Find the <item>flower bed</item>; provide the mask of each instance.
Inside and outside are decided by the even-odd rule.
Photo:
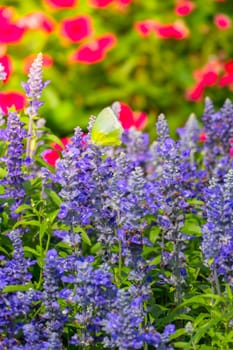
[[[231,349],[233,345],[232,273],[233,229],[233,106],[228,99],[217,113],[211,101],[207,99],[201,128],[193,114],[179,133],[179,141],[170,138],[166,117],[160,115],[156,124],[157,140],[149,146],[148,135],[133,128],[123,130],[117,120],[118,108],[117,103],[89,121],[89,132],[85,135],[78,126],[72,138],[65,145],[45,128],[38,114],[42,92],[47,83],[42,81],[42,55],[38,54],[30,69],[28,82],[23,84],[29,102],[23,115],[11,110],[1,118],[0,146],[1,160],[0,203],[1,212],[0,327],[0,349],[8,350],[24,349],[33,350],[114,349],[126,350],[137,349]],[[59,143],[60,147],[56,147],[57,159],[49,166],[46,155],[51,142]],[[109,121],[108,129],[100,120],[107,117]],[[1,79],[6,79],[2,68],[0,72]]]

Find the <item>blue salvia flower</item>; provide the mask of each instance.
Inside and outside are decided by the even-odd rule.
[[[132,162],[134,162],[135,166],[140,166],[144,167],[145,163],[148,161],[149,157],[148,149],[149,141],[149,135],[133,128],[130,129],[124,131],[122,137],[122,141],[125,146],[124,152],[127,154],[127,158]]]
[[[11,349],[15,347],[17,343],[16,339],[22,330],[23,323],[29,316],[32,310],[34,302],[40,297],[40,293],[35,292],[34,290],[30,288],[25,291],[20,291],[8,293],[4,292],[4,288],[14,285],[19,285],[24,286],[31,281],[31,275],[28,271],[28,267],[34,263],[24,257],[23,247],[21,238],[24,232],[19,228],[8,234],[14,248],[12,260],[7,260],[2,257],[2,266],[0,270],[0,288],[1,292],[0,297],[0,338],[4,337],[1,345]]]
[[[158,216],[158,223],[162,230],[162,241],[161,245],[162,251],[162,256],[161,265],[169,267],[172,272],[171,276],[167,282],[172,284],[176,287],[175,296],[175,301],[179,303],[181,300],[181,288],[185,281],[183,277],[183,272],[185,268],[185,257],[183,253],[188,237],[181,232],[185,221],[185,213],[189,211],[189,206],[186,199],[193,197],[195,192],[192,188],[193,174],[190,168],[190,164],[189,157],[185,157],[180,148],[180,144],[169,137],[168,125],[165,118],[162,114],[156,123],[158,136],[157,153],[160,158],[161,169],[157,176],[157,194],[160,212]],[[172,251],[168,252],[164,250],[166,241],[173,245]]]
[[[199,138],[200,130],[196,116],[193,114],[191,114],[186,123],[184,127],[177,130],[178,133],[180,137],[180,146],[182,150],[186,150],[188,149],[192,151],[192,156],[197,150],[197,143]]]
[[[39,53],[33,62],[31,67],[30,67],[28,80],[27,83],[22,83],[23,88],[24,88],[29,102],[29,106],[27,107],[26,112],[29,117],[28,133],[28,137],[26,150],[26,154],[28,157],[31,156],[31,138],[33,135],[33,125],[34,119],[38,114],[39,109],[44,103],[40,101],[42,94],[43,89],[48,85],[49,81],[43,82],[42,75],[43,57],[42,53]]]
[[[207,98],[205,110],[202,119],[204,123],[204,131],[206,134],[206,140],[203,147],[204,149],[204,162],[207,170],[209,174],[209,177],[214,176],[222,182],[224,176],[232,166],[233,164],[232,160],[230,156],[231,141],[233,138],[233,107],[230,101],[226,100],[222,108],[217,112],[214,111],[213,105],[211,101]]]
[[[57,253],[55,249],[50,249],[47,253],[45,260],[44,273],[44,281],[43,288],[44,286],[43,297],[43,302],[45,306],[46,331],[45,331],[48,344],[51,349],[58,350],[62,350],[62,342],[61,338],[63,330],[65,319],[62,313],[61,308],[58,302],[59,292],[60,270],[59,266],[60,262]]]
[[[141,349],[145,343],[153,346],[159,349],[171,349],[173,348],[165,345],[169,340],[169,336],[174,333],[175,327],[171,325],[166,326],[162,335],[150,324],[143,326],[144,316],[145,318],[145,312],[143,308],[143,299],[133,295],[132,290],[127,291],[119,288],[116,301],[113,304],[112,310],[107,315],[106,319],[102,321],[103,329],[105,331],[106,335],[103,341],[105,347],[111,349],[116,348],[121,350],[136,349]]]
[[[72,344],[87,346],[100,342],[98,335],[100,333],[102,320],[105,319],[107,313],[111,308],[116,296],[116,288],[112,281],[114,276],[108,271],[107,265],[97,269],[93,268],[93,258],[89,257],[85,258],[81,257],[71,257],[66,257],[61,265],[63,269],[62,281],[69,284],[68,286],[60,292],[60,297],[67,300],[70,310],[69,314],[70,316],[69,322],[74,322],[77,326],[77,333],[72,338]]]
[[[6,164],[7,174],[1,183],[5,185],[5,192],[3,196],[5,198],[9,198],[14,200],[14,204],[12,206],[12,215],[15,216],[14,210],[21,204],[23,199],[25,195],[25,192],[23,188],[23,184],[27,178],[27,177],[23,168],[24,166],[28,166],[29,162],[25,158],[25,150],[24,146],[25,140],[27,134],[24,128],[24,124],[20,121],[19,116],[16,112],[9,112],[7,122],[7,126],[4,133],[4,139],[8,144],[6,156],[2,159]]]
[[[22,83],[23,88],[25,89],[26,95],[28,97],[29,101],[29,106],[27,110],[27,114],[33,117],[38,115],[38,109],[43,105],[43,101],[40,101],[42,94],[43,89],[48,85],[49,81],[43,82],[42,75],[43,57],[42,53],[39,53],[33,62],[30,68],[29,73],[28,79],[27,83]]]
[[[111,349],[116,348],[120,350],[137,349],[141,349],[143,345],[141,325],[143,321],[144,317],[144,312],[141,303],[133,303],[132,298],[129,293],[125,290],[119,289],[116,301],[113,305],[113,309],[108,314],[105,320],[102,321],[103,329],[106,333],[106,337],[104,339],[104,346]]]
[[[103,227],[109,230],[114,222],[114,213],[111,212],[108,207],[104,205],[105,199],[108,195],[108,182],[112,175],[112,160],[108,157],[103,159],[102,151],[97,147],[84,142],[81,130],[77,128],[74,136],[71,140],[71,144],[67,148],[67,152],[63,152],[63,159],[57,163],[56,172],[56,177],[57,181],[62,187],[59,194],[63,201],[58,215],[61,222],[71,226],[71,231],[66,236],[65,240],[74,239],[78,245],[80,241],[78,234],[71,239],[72,233],[72,227],[79,226],[85,226],[91,224],[100,232]]]
[[[203,239],[201,247],[207,264],[215,271],[219,274],[223,276],[225,281],[229,283],[233,288],[232,262],[233,263],[232,255],[233,251],[233,170],[231,169],[225,176],[223,185],[212,181],[206,192],[206,211],[207,221],[203,228]]]

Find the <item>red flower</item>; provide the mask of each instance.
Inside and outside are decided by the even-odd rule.
[[[131,108],[125,103],[121,102],[120,104],[121,108],[120,111],[119,119],[124,129],[127,130],[131,128],[132,127],[134,127],[139,130],[143,129],[147,123],[148,119],[148,117],[146,113],[142,112],[133,112]]]
[[[65,138],[61,138],[61,142],[63,143],[64,147],[62,147],[58,144],[52,144],[53,150],[48,150],[44,153],[43,157],[46,162],[52,166],[55,166],[58,159],[59,161],[60,157],[60,153],[55,150],[61,151],[67,148],[65,147],[70,143],[70,139],[66,137]]]
[[[27,74],[28,74],[31,66],[33,62],[37,55],[35,53],[24,58],[23,65],[23,71]],[[46,54],[43,53],[43,67],[51,67],[53,64],[53,59],[50,55]]]
[[[104,8],[108,6],[113,3],[114,0],[90,0],[89,2],[91,6],[98,8]]]
[[[194,9],[195,8],[195,4],[192,2],[188,0],[180,0],[175,7],[175,14],[179,16],[186,16],[190,14]]]
[[[134,26],[135,30],[139,33],[140,36],[145,37],[149,36],[154,30],[154,28],[157,24],[157,22],[152,19],[146,19],[148,20],[140,21],[135,22]]]
[[[192,88],[187,91],[186,96],[187,99],[193,101],[198,101],[202,98],[205,88],[205,87],[202,82],[199,82]]]
[[[223,30],[225,30],[229,28],[230,26],[231,28],[231,21],[230,17],[224,14],[217,14],[214,18],[214,23],[218,29]]]
[[[50,33],[54,30],[55,26],[55,23],[53,19],[46,15],[42,12],[34,12],[27,15],[20,19],[18,23],[26,29],[35,30],[41,30],[45,32]]]
[[[173,39],[180,40],[184,39],[189,36],[189,31],[188,29],[182,21],[177,21],[172,24],[161,24],[157,23],[154,27],[155,34],[159,37],[165,39]]]
[[[102,36],[82,45],[71,55],[70,60],[71,63],[75,62],[79,62],[87,64],[91,64],[99,62],[103,60],[106,56],[107,51],[108,51],[113,47],[116,45],[117,40],[115,35],[110,33]]]
[[[76,6],[77,4],[77,0],[44,0],[45,3],[51,7],[55,9],[72,8]]]
[[[6,83],[8,81],[12,71],[12,63],[11,59],[9,55],[2,55],[4,56],[0,57],[0,63],[3,65],[5,73],[7,74],[6,77],[6,79],[2,82]]]
[[[101,9],[104,8],[105,8],[113,4],[114,5],[118,8],[120,8],[128,6],[132,1],[133,0],[89,0],[89,2],[90,6]]]
[[[203,142],[202,143],[206,142],[207,138],[206,134],[207,133],[204,132],[200,133],[199,138],[199,142]]]
[[[233,60],[232,60],[225,63],[224,68],[224,69],[226,73],[220,80],[219,83],[220,86],[223,87],[225,86],[233,83]]]
[[[78,42],[92,34],[92,26],[90,17],[85,15],[81,15],[83,16],[79,16],[72,18],[64,19],[61,23],[61,34],[68,39],[73,42]]]
[[[13,91],[11,92],[0,92],[0,107],[5,114],[9,113],[8,112],[8,108],[12,107],[14,105],[16,110],[18,111],[23,109],[24,108],[26,104],[26,100],[25,96],[21,93]]]
[[[19,42],[21,40],[25,30],[23,27],[15,23],[11,22],[11,18],[13,14],[10,8],[3,7],[1,8],[0,9],[0,43],[6,44]]]
[[[196,84],[192,88],[188,90],[186,95],[187,99],[194,101],[197,101],[201,99],[205,89],[208,86],[212,86],[216,84],[217,83],[219,71],[222,69],[222,65],[219,61],[215,60],[217,61],[211,61],[207,63],[204,67],[195,71],[193,75],[196,81]]]

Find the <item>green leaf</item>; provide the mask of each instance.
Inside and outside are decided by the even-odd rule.
[[[55,205],[56,204],[60,209],[61,203],[62,205],[62,201],[61,199],[57,194],[57,193],[52,190],[47,188],[46,190],[45,188],[45,191],[51,199]]]
[[[86,232],[86,231],[82,229],[81,234],[82,239],[87,245],[91,246],[92,244],[89,237]]]
[[[26,204],[23,204],[19,206],[15,211],[17,213],[19,213],[25,210],[31,210],[32,207]]]
[[[15,292],[20,291],[26,291],[34,287],[32,283],[29,283],[25,285],[10,285],[5,287],[2,292],[5,293]]]
[[[36,250],[30,247],[26,246],[24,248],[24,252],[32,253],[33,255],[40,256],[40,253]]]

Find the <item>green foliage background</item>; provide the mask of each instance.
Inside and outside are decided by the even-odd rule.
[[[42,11],[53,18],[58,24],[62,19],[82,14],[88,14],[92,17],[96,35],[113,32],[117,37],[118,43],[107,55],[105,60],[97,64],[87,65],[78,63],[73,65],[68,64],[68,57],[79,44],[68,44],[61,40],[58,29],[49,35],[40,31],[28,31],[20,44],[8,45],[7,52],[14,60],[14,73],[4,90],[17,89],[21,80],[26,80],[26,76],[22,71],[22,61],[27,55],[40,52],[50,54],[54,60],[53,67],[45,69],[44,75],[45,79],[50,79],[51,83],[44,93],[45,106],[40,113],[48,119],[48,124],[54,132],[61,136],[70,134],[77,124],[85,128],[90,115],[98,113],[101,109],[116,100],[126,101],[134,110],[146,111],[151,116],[146,131],[152,130],[157,115],[162,112],[166,115],[173,133],[177,127],[183,125],[184,121],[191,112],[195,112],[200,118],[203,108],[203,98],[199,103],[186,100],[186,91],[194,85],[193,71],[202,67],[213,57],[223,62],[233,59],[232,34],[232,27],[226,30],[221,31],[213,24],[214,16],[219,13],[225,13],[233,19],[233,1],[218,2],[213,0],[199,0],[193,1],[196,7],[192,13],[185,17],[177,17],[174,11],[175,1],[171,0],[162,1],[158,0],[135,0],[121,13],[112,6],[104,9],[96,9],[90,6],[87,0],[80,0],[75,8],[56,11],[50,9],[40,0],[1,0],[1,6],[12,6],[16,9],[15,20],[33,11]],[[166,40],[157,38],[153,35],[142,39],[134,29],[134,22],[152,18],[163,23],[171,23],[178,19],[184,21],[190,32],[189,37],[183,40],[170,39]],[[232,92],[228,87],[222,88],[216,86],[206,89],[205,93],[215,101],[216,106],[220,106],[227,97],[231,98]]]

